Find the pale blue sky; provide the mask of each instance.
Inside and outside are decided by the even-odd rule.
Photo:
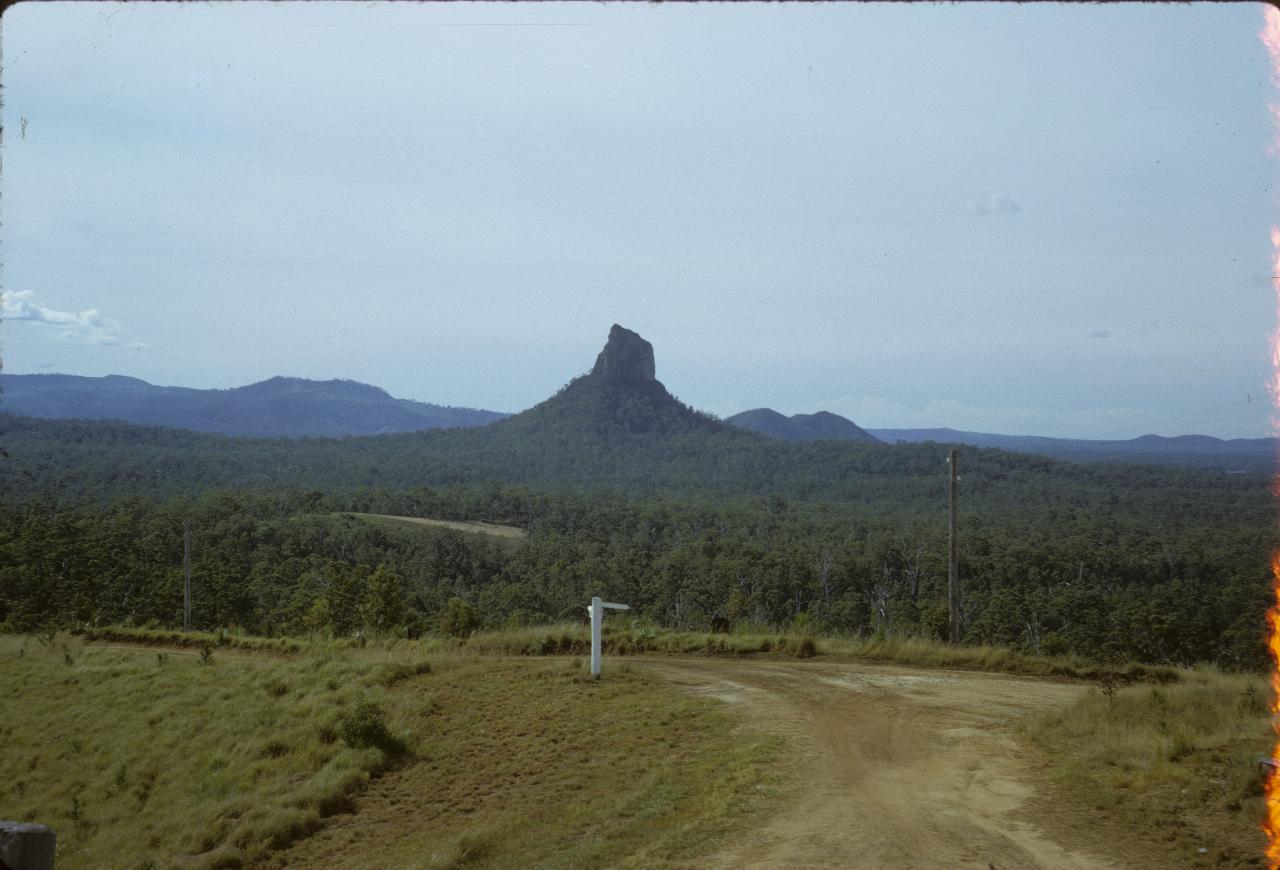
[[[3,15],[3,276],[10,313],[2,328],[5,371],[132,375],[160,384],[229,388],[279,374],[371,382],[400,397],[516,412],[588,369],[614,321],[654,342],[660,380],[691,405],[723,415],[753,407],[844,413],[865,427],[942,426],[1007,433],[1109,438],[1200,432],[1233,438],[1269,435],[1268,334],[1275,320],[1268,243],[1277,168],[1267,157],[1269,84],[1259,5],[587,4],[43,4],[15,5]]]

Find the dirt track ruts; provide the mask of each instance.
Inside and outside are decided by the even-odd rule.
[[[1097,842],[1058,842],[1046,830],[1068,830],[1061,824],[1039,824],[1029,818],[1028,802],[1045,783],[1011,726],[1030,712],[1069,703],[1088,688],[1081,684],[1014,676],[851,663],[700,659],[632,659],[633,666],[656,672],[687,691],[719,698],[744,717],[745,726],[785,737],[784,774],[790,784],[786,795],[751,828],[696,864],[701,867],[965,868],[984,870],[1081,870],[1130,866],[1095,852]],[[1040,794],[1034,806],[1043,815],[1047,803]]]

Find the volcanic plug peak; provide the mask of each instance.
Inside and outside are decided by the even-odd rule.
[[[655,366],[653,345],[636,333],[615,323],[611,329],[605,346],[598,356],[591,374],[605,381],[629,384],[646,384],[655,381]]]

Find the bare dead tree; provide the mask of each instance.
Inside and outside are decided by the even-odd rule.
[[[890,575],[887,569],[884,582],[878,582],[873,585],[870,597],[873,613],[873,617],[876,621],[879,628],[887,635],[888,627],[887,606],[892,593],[890,582]]]
[[[825,606],[829,608],[831,601],[830,577],[834,559],[832,549],[824,544],[818,551],[815,561],[815,568],[817,572]]]
[[[900,534],[895,542],[895,554],[901,566],[903,576],[906,582],[906,590],[914,606],[918,604],[922,581],[927,575],[925,568],[925,560],[926,546],[922,536],[916,533],[909,537],[905,534]]]
[[[1041,643],[1043,631],[1037,612],[1032,611],[1029,619],[1024,623],[1027,637],[1028,644],[1035,654],[1039,654],[1041,650]]]

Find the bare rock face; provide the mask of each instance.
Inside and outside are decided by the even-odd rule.
[[[651,343],[632,331],[615,324],[611,328],[606,346],[599,354],[591,374],[606,381],[623,384],[646,384],[655,381],[654,351]]]

